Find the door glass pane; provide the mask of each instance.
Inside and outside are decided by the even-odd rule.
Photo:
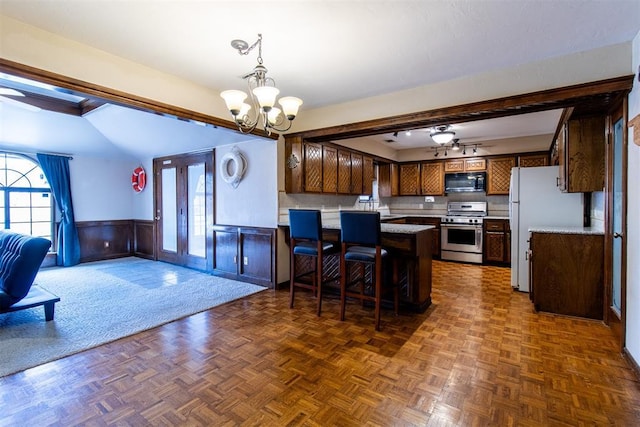
[[[161,215],[162,221],[162,249],[165,251],[177,252],[177,199],[176,176],[177,178],[176,168],[166,168],[162,170],[161,178],[162,180],[162,211]]]
[[[622,151],[622,120],[618,120],[614,126],[614,133],[613,138],[614,142],[613,189],[613,232],[622,234]],[[622,251],[622,242],[620,238],[613,238],[613,247],[612,298],[612,307],[620,313],[621,307],[621,273]]]
[[[205,163],[193,164],[188,166],[188,219],[188,254],[202,257],[206,257],[206,217],[205,194]]]

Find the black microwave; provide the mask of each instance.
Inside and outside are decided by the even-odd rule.
[[[449,193],[462,192],[485,192],[486,172],[474,172],[472,173],[451,173],[445,174],[445,192]]]

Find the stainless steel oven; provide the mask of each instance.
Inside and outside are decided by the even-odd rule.
[[[473,263],[482,263],[483,253],[483,218],[486,214],[486,202],[450,202],[448,205],[448,215],[442,220],[441,227],[441,258],[444,260],[450,260]]]

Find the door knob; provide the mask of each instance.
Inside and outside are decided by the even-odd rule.
[[[160,216],[156,216],[155,219],[156,220],[160,220]]]
[[[617,232],[614,232],[613,237],[616,238],[622,238],[622,234]]]

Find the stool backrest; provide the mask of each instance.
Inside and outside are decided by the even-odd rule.
[[[322,229],[321,214],[319,210],[301,209],[289,209],[289,215],[290,237],[296,239],[307,239],[317,241],[322,240]]]
[[[340,211],[341,235],[341,242],[366,246],[376,246],[381,244],[380,212]]]

